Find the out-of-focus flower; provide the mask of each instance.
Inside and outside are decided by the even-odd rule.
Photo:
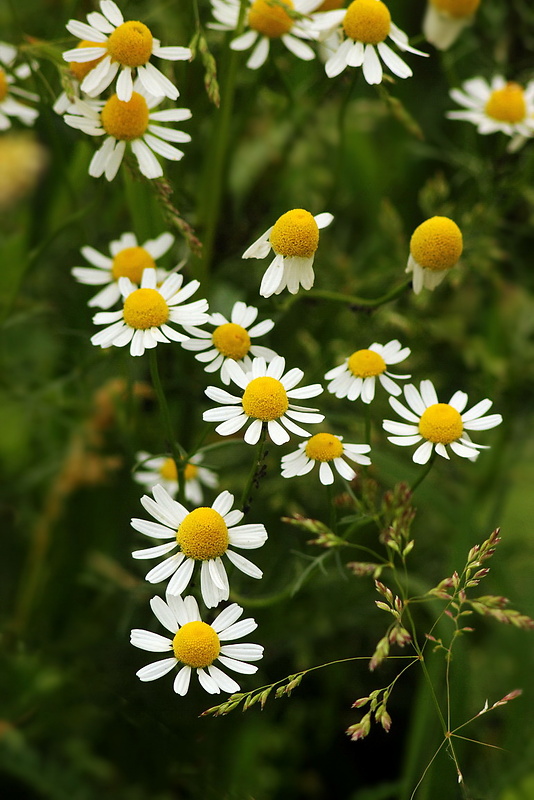
[[[150,490],[157,484],[161,484],[171,497],[175,496],[178,490],[178,475],[175,462],[172,458],[164,456],[153,456],[145,452],[138,452],[137,459],[141,465],[139,470],[135,471],[133,476],[135,480]],[[196,505],[200,505],[203,501],[203,487],[216,488],[218,484],[218,477],[213,471],[201,466],[203,459],[203,453],[198,453],[191,457],[184,470],[184,477],[185,483],[184,492],[186,500]]]
[[[33,190],[48,161],[48,153],[45,149],[31,134],[25,132],[19,133],[11,132],[0,137],[0,209],[7,209]]]
[[[340,365],[326,373],[325,379],[330,381],[326,389],[340,399],[346,397],[352,401],[361,398],[364,403],[369,404],[374,398],[377,378],[389,394],[397,395],[402,392],[393,380],[404,380],[410,378],[410,375],[398,375],[387,371],[387,366],[399,363],[410,355],[410,348],[402,348],[398,340],[393,340],[384,345],[374,343],[367,349],[357,350]]]
[[[17,55],[17,49],[10,44],[0,42],[0,130],[6,130],[11,127],[11,118],[17,118],[26,125],[32,125],[39,114],[38,110],[17,99],[18,97],[36,103],[39,99],[37,95],[20,88],[16,83],[16,79],[25,79],[32,73],[29,64],[14,65]]]
[[[439,50],[446,50],[454,43],[464,28],[472,24],[477,10],[481,0],[428,0],[427,6],[423,23],[423,31],[425,38]]]
[[[443,280],[448,271],[458,263],[463,250],[463,237],[458,225],[448,217],[434,216],[418,226],[412,235],[410,243],[410,254],[406,269],[407,273],[413,273],[412,285],[415,293],[419,294],[423,288],[434,290]]]
[[[305,442],[300,443],[297,450],[283,457],[281,463],[283,477],[288,478],[305,475],[313,469],[315,465],[319,462],[319,479],[324,486],[334,483],[334,474],[331,467],[331,463],[340,475],[347,480],[353,480],[357,474],[343,458],[347,458],[361,465],[368,465],[372,462],[366,454],[372,449],[366,444],[359,445],[343,443],[343,438],[329,433],[317,433]]]

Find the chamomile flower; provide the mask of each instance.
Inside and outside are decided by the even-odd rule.
[[[144,451],[137,454],[137,459],[142,467],[132,475],[135,480],[146,488],[151,490],[158,483],[164,488],[171,497],[175,496],[178,490],[178,475],[174,459],[166,456],[152,456]],[[201,466],[204,457],[202,453],[196,453],[187,463],[184,470],[184,479],[185,483],[184,490],[186,500],[198,506],[203,500],[203,487],[216,488],[218,484],[218,477],[213,471]]]
[[[191,338],[182,345],[185,349],[197,352],[196,359],[206,364],[205,372],[215,372],[220,368],[221,381],[227,385],[231,382],[227,369],[228,360],[236,362],[246,371],[250,369],[252,362],[251,356],[264,358],[268,363],[278,354],[266,347],[254,344],[251,340],[268,332],[274,327],[274,322],[268,319],[250,327],[257,317],[258,309],[239,301],[233,306],[229,320],[219,313],[210,314],[209,322],[217,327],[212,333],[196,328],[187,328],[186,331]]]
[[[323,432],[314,435],[305,442],[300,443],[297,450],[283,457],[281,461],[282,471],[282,476],[286,478],[305,475],[311,471],[318,462],[319,466],[319,479],[324,486],[334,483],[334,475],[331,465],[333,465],[340,476],[350,481],[356,477],[356,473],[344,458],[348,459],[362,465],[368,465],[372,462],[366,454],[372,449],[366,444],[343,444],[343,437]]]
[[[84,46],[71,49],[63,53],[63,58],[70,63],[98,62],[82,79],[81,90],[91,97],[101,94],[112,82],[118,73],[116,92],[119,100],[127,102],[133,97],[133,78],[136,74],[145,91],[153,96],[166,97],[175,100],[179,95],[178,88],[150,62],[152,56],[172,61],[189,60],[192,56],[191,49],[184,47],[161,47],[160,43],[145,24],[139,21],[125,21],[120,10],[113,0],[100,0],[101,13],[93,12],[87,15],[87,24],[72,19],[67,24],[67,30],[84,42]]]
[[[206,396],[222,405],[208,410],[203,415],[204,421],[216,421],[221,423],[214,429],[221,435],[234,434],[249,422],[251,423],[245,431],[244,440],[252,446],[258,442],[265,425],[270,438],[276,445],[281,445],[290,440],[289,432],[304,437],[311,435],[293,421],[312,423],[323,421],[324,415],[313,409],[300,407],[289,402],[293,399],[302,399],[314,397],[323,391],[322,385],[318,384],[295,388],[304,375],[303,371],[297,368],[290,369],[284,376],[285,362],[284,357],[276,356],[267,367],[264,357],[254,358],[250,371],[245,372],[235,363],[230,361],[227,366],[231,380],[244,390],[242,397],[237,397],[217,387],[211,386],[206,389]]]
[[[423,22],[423,32],[427,40],[438,49],[445,50],[451,46],[465,28],[473,23],[476,10],[480,4],[480,0],[428,0],[425,16]]]
[[[94,324],[108,326],[91,337],[92,344],[105,348],[112,345],[121,347],[129,344],[131,356],[140,356],[148,349],[155,348],[160,341],[167,343],[171,340],[181,342],[188,337],[172,328],[169,323],[184,325],[204,324],[207,319],[208,302],[204,299],[181,306],[199,287],[199,283],[196,279],[183,286],[183,276],[173,273],[168,276],[161,286],[157,286],[156,269],[144,269],[139,289],[128,277],[120,277],[118,283],[119,289],[124,299],[124,306],[119,310],[98,312],[93,319]]]
[[[408,446],[422,442],[413,455],[413,462],[426,465],[434,451],[444,458],[449,459],[448,446],[457,455],[474,461],[478,456],[479,450],[488,448],[472,442],[467,432],[490,429],[502,423],[502,417],[499,413],[484,416],[493,403],[488,398],[481,401],[463,414],[468,401],[468,395],[458,390],[447,403],[440,403],[431,380],[425,380],[420,382],[420,391],[412,383],[404,387],[404,395],[409,408],[404,407],[396,398],[388,399],[392,407],[408,423],[384,420],[383,429],[395,435],[387,437],[389,441],[397,445]]]
[[[127,277],[136,286],[140,285],[143,272],[146,268],[156,269],[156,283],[162,283],[168,275],[166,270],[156,268],[155,260],[164,255],[174,243],[175,236],[165,232],[155,239],[146,241],[140,246],[134,233],[127,232],[109,244],[110,258],[89,246],[84,246],[80,252],[93,267],[75,267],[70,271],[81,284],[105,286],[87,304],[92,307],[107,309],[119,301],[121,295],[118,283],[119,277]]]
[[[137,160],[140,171],[148,178],[153,179],[163,176],[162,167],[154,153],[170,160],[178,161],[184,156],[183,152],[169,142],[185,143],[191,140],[190,135],[172,128],[167,128],[157,123],[185,121],[191,117],[191,110],[183,108],[152,111],[164,98],[143,94],[140,85],[135,86],[140,91],[134,91],[130,100],[126,102],[120,101],[115,93],[106,101],[85,101],[75,98],[64,117],[65,122],[70,126],[92,136],[106,136],[104,143],[94,155],[89,166],[89,174],[93,177],[105,176],[109,182],[115,177],[122,162],[128,142]]]
[[[99,57],[93,60],[84,62],[72,61],[68,63],[68,71],[63,80],[63,85],[67,85],[67,90],[62,92],[58,97],[53,106],[53,110],[60,115],[64,114],[72,103],[74,98],[80,96],[80,85],[91,70],[95,68],[104,56]],[[82,40],[77,44],[76,49],[94,46],[99,47],[98,43],[86,40]]]
[[[315,216],[303,209],[294,209],[284,214],[254,243],[243,253],[243,258],[264,258],[272,251],[276,254],[274,259],[263,276],[260,287],[260,295],[267,297],[281,293],[286,286],[290,293],[296,294],[300,286],[307,290],[313,286],[314,280],[313,262],[319,243],[319,230],[328,226],[333,219],[333,215],[325,212]]]
[[[386,42],[387,37],[402,51],[424,56],[429,55],[409,46],[407,35],[392,22],[389,10],[382,0],[355,0],[345,9],[330,11],[314,17],[314,25],[318,31],[325,31],[327,36],[337,29],[343,32],[344,36],[336,51],[325,64],[325,70],[328,77],[336,77],[348,67],[362,67],[364,78],[368,84],[380,84],[383,76],[382,61],[395,76],[402,78],[408,78],[413,74],[411,69],[391,48]]]
[[[374,398],[377,378],[389,394],[398,395],[402,391],[393,380],[404,380],[410,378],[410,375],[398,375],[387,371],[387,367],[401,362],[410,355],[410,348],[403,348],[398,340],[392,340],[385,345],[374,343],[367,349],[356,350],[342,364],[326,373],[325,379],[330,381],[326,389],[339,398],[346,398],[353,401],[361,397],[362,401],[367,404],[371,403]]]
[[[434,216],[418,226],[412,235],[410,242],[410,254],[406,270],[407,274],[413,272],[412,286],[415,293],[419,294],[423,288],[434,290],[444,279],[448,271],[458,263],[463,250],[463,237],[458,225],[448,217]]]
[[[32,73],[28,64],[22,64],[17,67],[13,66],[17,55],[16,48],[6,43],[0,43],[0,130],[8,130],[11,126],[11,118],[16,118],[26,125],[32,125],[40,112],[16,98],[20,98],[25,101],[37,102],[40,98],[35,94],[22,89],[16,85],[16,79],[26,79]]]
[[[214,664],[217,661],[226,668],[242,674],[254,674],[258,667],[248,662],[259,661],[263,656],[262,645],[248,643],[230,644],[226,642],[242,638],[256,629],[257,623],[251,618],[240,620],[244,609],[234,603],[222,611],[210,625],[202,621],[196,600],[191,596],[183,598],[166,595],[166,601],[156,596],[150,602],[151,608],[158,621],[173,635],[172,639],[146,630],[136,629],[131,631],[131,644],[140,649],[152,652],[172,652],[172,656],[149,664],[139,670],[136,674],[141,681],[148,682],[164,676],[176,667],[180,666],[173,683],[174,692],[183,696],[187,694],[192,674],[195,670],[200,684],[209,694],[216,694],[222,691],[232,693],[239,690],[239,684]]]
[[[132,552],[135,559],[149,559],[159,557],[178,549],[177,553],[164,560],[146,574],[146,580],[152,583],[158,583],[170,577],[166,593],[173,595],[182,594],[191,580],[196,563],[200,562],[200,587],[203,600],[207,607],[214,607],[229,597],[229,585],[226,570],[222,560],[223,556],[246,575],[259,580],[263,573],[255,564],[230,548],[253,549],[261,547],[267,539],[267,533],[263,524],[252,524],[238,525],[245,515],[240,511],[232,508],[234,496],[226,491],[221,492],[210,507],[199,507],[190,512],[181,504],[171,498],[168,492],[159,484],[152,489],[154,499],[146,495],[141,498],[142,505],[158,522],[133,518],[131,524],[134,529],[150,537],[172,541],[149,548]]]

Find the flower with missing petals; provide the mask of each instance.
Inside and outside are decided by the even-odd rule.
[[[157,483],[161,484],[171,497],[175,496],[178,490],[178,473],[174,459],[166,456],[153,456],[145,452],[139,452],[136,457],[141,466],[133,475],[134,479],[148,489],[152,489]],[[203,487],[216,488],[218,484],[218,477],[213,471],[201,466],[203,459],[203,453],[198,453],[190,458],[184,469],[184,492],[186,500],[198,506],[203,500]]]
[[[283,457],[281,462],[283,478],[288,478],[305,475],[313,469],[315,465],[319,463],[319,479],[324,486],[334,483],[334,475],[331,465],[333,465],[340,476],[350,481],[356,477],[356,473],[344,459],[348,459],[362,465],[370,465],[371,461],[367,454],[371,448],[366,444],[343,444],[343,437],[324,432],[316,434],[305,442],[300,443],[297,450]]]
[[[326,389],[340,399],[347,397],[351,402],[361,397],[362,401],[367,404],[371,403],[374,398],[377,378],[388,393],[395,395],[401,394],[401,390],[393,380],[404,380],[410,378],[410,375],[398,375],[387,371],[387,367],[401,362],[410,355],[410,348],[402,348],[398,340],[393,340],[384,345],[374,343],[367,349],[358,350],[352,353],[342,364],[326,373],[325,379],[330,381]]]
[[[451,46],[465,28],[473,23],[476,11],[480,4],[480,0],[428,0],[427,8],[423,22],[423,32],[427,40],[438,49],[445,50]]]
[[[413,273],[412,285],[415,293],[419,294],[423,288],[434,290],[444,279],[448,271],[458,263],[463,250],[463,236],[458,226],[451,218],[440,216],[434,216],[419,225],[412,235],[410,242],[410,254],[406,269],[406,273]]]

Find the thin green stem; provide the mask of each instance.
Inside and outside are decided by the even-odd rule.
[[[149,350],[149,363],[152,383],[157,396],[163,425],[166,444],[176,465],[178,481],[178,497],[181,503],[185,498],[185,480],[184,475],[186,464],[183,457],[185,453],[176,440],[173,430],[169,408],[160,378],[157,357],[156,348]]]
[[[241,503],[241,508],[245,514],[249,511],[251,504],[253,488],[258,488],[259,482],[265,472],[264,459],[266,455],[265,449],[267,433],[267,425],[264,421],[262,425],[262,431],[258,442],[256,456],[242,494]]]
[[[436,455],[435,450],[434,450],[427,464],[424,469],[411,487],[412,494],[419,486],[428,475],[430,472],[435,461]]]
[[[305,293],[300,293],[289,298],[285,303],[284,310],[288,310],[293,304],[299,300],[306,299],[320,299],[351,306],[357,309],[371,309],[379,307],[398,298],[411,287],[411,281],[408,280],[386,293],[375,299],[364,298],[360,297],[327,290],[316,289],[312,289]]]

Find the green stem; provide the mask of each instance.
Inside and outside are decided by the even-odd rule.
[[[284,310],[288,310],[289,307],[299,300],[306,299],[320,299],[352,306],[358,309],[377,308],[401,296],[405,291],[411,287],[411,281],[409,280],[395,288],[375,299],[369,299],[327,290],[316,289],[312,289],[305,293],[300,293],[290,298],[286,302]]]
[[[166,442],[176,466],[178,481],[178,497],[181,503],[185,501],[185,480],[184,475],[186,464],[183,458],[183,450],[177,442],[175,438],[172,426],[169,408],[167,402],[160,378],[157,357],[156,348],[149,350],[149,360],[152,383],[157,396],[164,429]]]
[[[436,455],[435,450],[434,450],[425,468],[421,473],[414,483],[411,488],[412,494],[419,486],[427,476],[430,472],[433,465],[435,461]]]
[[[259,441],[258,441],[256,457],[254,461],[248,478],[243,491],[241,501],[241,505],[242,509],[245,514],[249,511],[251,504],[253,487],[257,488],[264,471],[264,460],[266,453],[265,448],[267,433],[267,425],[264,421],[262,425],[262,429]]]

